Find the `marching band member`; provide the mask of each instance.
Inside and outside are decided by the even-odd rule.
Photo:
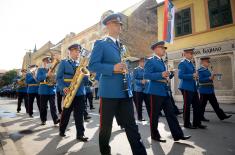
[[[21,110],[21,104],[24,99],[24,101],[26,112],[27,114],[28,112],[28,101],[27,88],[27,84],[25,82],[26,75],[27,71],[26,69],[22,69],[21,71],[22,75],[18,78],[16,82],[17,86],[16,92],[17,92],[18,101],[17,112],[19,113]]]
[[[85,101],[87,107],[87,101],[88,99],[90,110],[91,110],[95,109],[93,105],[93,94],[91,89],[92,83],[87,75],[86,77],[85,75],[84,79],[84,83],[86,92]]]
[[[226,115],[223,110],[219,107],[219,104],[217,100],[214,92],[214,88],[213,81],[215,77],[215,74],[212,74],[209,70],[208,68],[210,64],[210,57],[205,56],[200,58],[201,62],[201,66],[198,70],[199,78],[199,86],[200,100],[201,104],[200,102],[202,113],[202,121],[210,121],[204,117],[205,108],[208,101],[209,101],[217,115],[220,120],[222,120],[230,118],[233,115]]]
[[[144,58],[141,58],[139,61],[139,66],[134,69],[133,73],[134,83],[135,101],[135,102],[138,118],[139,121],[145,121],[145,119],[143,119],[142,115],[143,101],[144,101],[146,106],[147,112],[149,112],[150,106],[148,101],[147,100],[147,96],[145,96],[145,93],[144,93],[146,81],[144,78]]]
[[[102,40],[98,40],[95,42],[91,57],[89,64],[88,69],[93,72],[100,73],[101,75],[99,82],[100,111],[100,122],[99,143],[100,151],[102,155],[111,155],[111,148],[109,145],[110,135],[111,137],[112,125],[114,116],[117,117],[121,124],[125,129],[132,151],[134,155],[145,155],[147,154],[144,146],[141,140],[140,134],[138,132],[138,128],[135,122],[134,116],[134,112],[133,108],[131,90],[123,90],[124,82],[124,77],[123,73],[126,68],[126,64],[121,63],[121,50],[119,38],[119,35],[121,31],[122,22],[121,21],[121,15],[117,13],[112,13],[104,18],[102,22],[106,27],[108,31],[108,37]],[[130,78],[128,75],[128,81]]]
[[[148,89],[149,94],[151,94],[150,98],[151,106],[150,120],[151,136],[152,140],[158,141],[161,142],[166,142],[166,140],[161,137],[159,132],[158,129],[158,123],[159,115],[162,109],[163,109],[164,112],[172,135],[175,141],[188,139],[192,136],[184,136],[183,132],[175,115],[173,109],[173,105],[170,98],[168,91],[167,79],[168,79],[170,75],[168,70],[167,72],[164,62],[162,58],[165,54],[166,47],[165,46],[164,47],[165,43],[164,41],[154,43],[151,47],[151,48],[154,52],[154,56],[148,59],[147,63],[145,64],[145,68],[144,77],[150,81]]]
[[[51,65],[51,59],[50,57],[46,57],[42,59],[42,67],[38,69],[37,74],[37,81],[41,82],[40,83],[39,88],[40,104],[40,111],[41,125],[45,125],[47,120],[47,111],[48,105],[47,107],[48,100],[50,105],[50,110],[53,121],[55,125],[58,124],[60,120],[58,119],[55,102],[55,86],[54,84],[50,84],[47,80],[47,78],[49,78],[54,75],[49,68],[50,63]]]
[[[60,134],[58,134],[62,137],[66,137],[65,132],[67,126],[69,122],[71,112],[73,111],[74,115],[75,123],[77,134],[77,140],[83,141],[84,142],[88,141],[88,138],[84,136],[84,130],[85,132],[84,126],[83,115],[84,117],[85,104],[84,100],[85,92],[85,88],[83,83],[83,81],[77,91],[76,95],[73,100],[71,106],[68,108],[63,108],[63,110],[61,114],[60,130]],[[81,50],[81,46],[78,44],[74,44],[68,47],[69,53],[69,58],[61,61],[58,68],[56,76],[57,83],[60,90],[64,90],[62,92],[63,96],[68,95],[66,94],[70,93],[70,89],[68,88],[76,71],[76,68],[80,65],[77,61],[79,57]]]
[[[194,49],[185,49],[184,51],[184,55],[185,59],[184,59],[179,63],[178,68],[179,72],[178,73],[179,80],[180,78],[179,88],[181,91],[183,96],[184,104],[183,111],[184,111],[183,115],[184,119],[184,126],[185,128],[194,129],[199,128],[204,129],[207,127],[206,126],[201,124],[201,114],[199,98],[197,90],[197,86],[196,81],[198,77],[198,72],[197,74],[194,66],[192,62],[193,58]],[[190,119],[190,108],[192,104],[193,110],[193,124],[191,124]]]
[[[38,94],[38,90],[39,86],[38,82],[36,78],[37,65],[32,65],[30,66],[29,67],[30,71],[26,74],[26,83],[28,86],[27,92],[28,94],[28,108],[29,116],[32,117],[33,117],[33,106],[34,100],[36,97],[37,103],[37,105],[40,112],[40,98]]]

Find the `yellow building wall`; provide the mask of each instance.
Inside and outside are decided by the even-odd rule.
[[[173,51],[185,48],[208,44],[232,39],[235,39],[235,34],[234,7],[234,0],[231,0],[231,4],[233,12],[233,24],[228,25],[212,29],[209,28],[207,5],[206,6],[207,0],[173,0],[173,2],[175,6],[176,12],[182,9],[186,8],[191,7],[192,30],[192,34],[174,38],[174,40],[173,44],[167,44],[168,50],[169,51]],[[163,30],[163,13],[164,7],[163,5],[159,7],[158,8],[158,40],[162,40]]]

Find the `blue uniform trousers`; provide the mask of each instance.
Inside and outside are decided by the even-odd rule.
[[[99,142],[100,150],[101,154],[111,154],[111,148],[109,145],[110,135],[111,137],[112,125],[114,116],[119,120],[121,124],[125,129],[128,140],[131,146],[132,151],[133,155],[147,155],[144,145],[142,144],[140,135],[138,131],[138,128],[135,122],[134,115],[133,102],[132,104],[131,98],[124,98],[120,99],[110,98],[100,98],[100,125]]]
[[[135,92],[135,96],[134,94],[135,100],[134,98],[135,102],[134,102],[136,107],[138,118],[138,120],[142,120],[143,118],[142,116],[143,102],[144,101],[148,115],[150,116],[150,108],[149,95],[142,92]]]
[[[62,110],[62,104],[61,106],[62,101],[62,97],[63,97],[60,92],[56,92],[57,100],[57,106],[59,114],[61,114]]]
[[[31,93],[29,94],[28,95],[28,108],[29,116],[32,116],[33,114],[33,104],[36,97],[37,105],[40,112],[40,98],[38,94],[39,93]]]
[[[58,119],[56,107],[55,102],[55,95],[40,95],[40,117],[42,122],[43,122],[47,121],[47,117],[48,101],[49,101],[51,115],[54,123],[56,123],[56,122]]]
[[[90,93],[86,93],[86,95],[85,102],[87,107],[87,101],[88,99],[90,110],[92,110],[94,108],[93,103],[93,96],[92,92],[88,92]]]
[[[83,136],[84,134],[85,129],[84,128],[84,124],[83,120],[85,104],[84,99],[84,95],[80,95],[82,96],[75,96],[70,107],[68,108],[63,108],[63,110],[61,114],[60,127],[60,131],[61,133],[65,133],[66,128],[69,122],[71,113],[73,111],[75,122],[76,129],[77,133],[77,137],[79,136]]]
[[[28,112],[28,96],[26,92],[17,92],[18,97],[18,101],[17,112],[20,112],[21,110],[21,106],[23,99],[24,101],[26,112],[27,114]]]
[[[173,104],[172,104],[169,96],[165,96],[151,95],[150,98],[150,105],[151,109],[150,116],[150,122],[151,136],[153,139],[157,139],[161,137],[159,132],[158,129],[158,125],[159,115],[162,109],[163,109],[173,138],[175,139],[179,138],[183,136],[183,133],[175,114],[174,113],[173,108]]]
[[[197,92],[194,92],[186,90],[181,90],[183,97],[184,103],[183,112],[184,126],[188,127],[189,126],[191,125],[190,118],[190,109],[192,104],[193,110],[193,126],[198,127],[196,126],[201,125],[201,121],[202,115],[200,108],[200,104],[199,97]]]
[[[208,101],[209,101],[214,110],[217,115],[219,119],[223,120],[226,116],[226,115],[223,110],[219,107],[219,103],[217,101],[216,97],[214,93],[210,94],[200,94],[201,109],[202,113],[202,118],[204,118],[204,114],[206,105]]]

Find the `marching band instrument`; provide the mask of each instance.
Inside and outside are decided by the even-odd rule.
[[[27,86],[26,82],[25,79],[26,81],[26,76],[25,75],[23,76],[19,79],[18,79],[14,85],[14,89],[15,87],[16,89],[21,88]]]
[[[124,91],[128,91],[129,89],[128,84],[128,80],[127,76],[129,71],[128,70],[127,62],[128,58],[129,58],[131,57],[129,52],[126,48],[125,45],[121,44],[120,50],[121,56],[121,61],[124,65],[125,63],[127,67],[126,68],[123,72],[124,77],[123,80],[123,89]]]
[[[64,108],[68,108],[70,107],[73,100],[77,92],[78,88],[79,88],[84,77],[85,76],[89,76],[90,72],[88,71],[86,67],[89,61],[90,55],[92,53],[85,49],[82,49],[80,58],[79,65],[76,70],[75,75],[74,75],[69,87],[69,93],[67,94],[66,95],[64,99]]]
[[[196,76],[193,77],[196,82],[196,86],[199,87],[199,82],[198,73],[196,65],[196,61],[194,57],[193,57],[192,61],[195,71]]]
[[[37,67],[32,67],[34,68],[31,68],[29,72],[33,77],[35,80],[36,81],[37,81],[36,77]]]
[[[57,66],[60,62],[60,58],[58,57],[54,57],[53,56],[52,61],[51,67],[50,67],[48,72],[52,73],[54,75],[50,76],[47,76],[46,81],[48,85],[55,85],[56,83],[55,74],[55,70]]]

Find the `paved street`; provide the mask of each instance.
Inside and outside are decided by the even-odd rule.
[[[98,105],[97,101],[95,104],[96,110],[89,112],[92,117],[91,121],[84,124],[86,129],[85,133],[90,139],[88,143],[83,143],[76,140],[74,121],[72,117],[66,134],[68,136],[64,138],[58,137],[58,127],[54,126],[49,113],[49,120],[45,126],[41,126],[40,123],[39,115],[35,102],[34,118],[30,118],[26,115],[23,107],[21,113],[17,114],[16,111],[16,100],[4,98],[0,98],[0,137],[1,141],[0,150],[0,154],[12,155],[16,154],[25,155],[32,155],[36,154],[41,155],[46,155],[67,154],[71,155],[75,154],[90,155],[99,155],[98,139],[99,125]],[[235,155],[235,116],[225,121],[219,121],[214,112],[210,112],[211,108],[209,105],[205,116],[211,121],[209,123],[205,123],[209,128],[205,130],[199,130],[201,129],[193,130],[183,129],[186,135],[190,134],[193,137],[188,141],[183,141],[175,142],[173,141],[164,117],[160,118],[159,130],[162,136],[168,140],[166,144],[151,141],[149,127],[149,121],[141,122],[143,123],[138,122],[140,132],[146,148],[149,155],[197,155]],[[113,124],[113,129],[112,136],[110,140],[110,144],[112,147],[112,155],[132,155],[131,150],[126,137],[125,132],[118,127],[116,121]],[[235,104],[231,105],[221,105],[226,112],[235,113]],[[182,115],[178,118],[182,127]],[[148,121],[146,110],[144,110],[144,116]],[[179,103],[179,107],[183,106]]]

